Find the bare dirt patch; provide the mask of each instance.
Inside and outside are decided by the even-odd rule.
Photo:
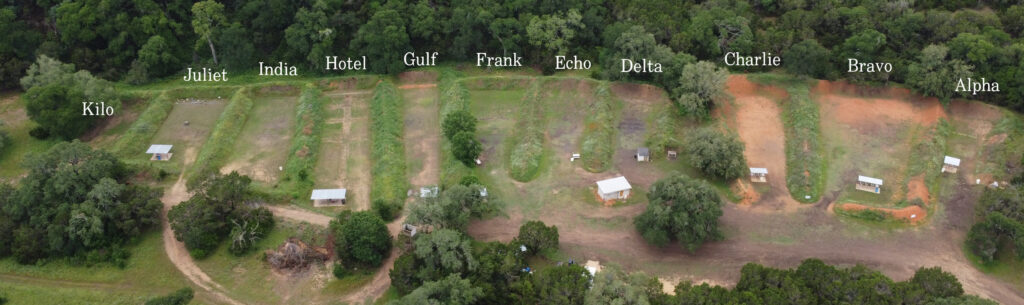
[[[878,128],[884,127],[878,122],[883,121],[903,122],[908,121],[928,126],[947,116],[937,98],[926,98],[914,95],[905,89],[858,86],[840,82],[831,82],[822,80],[812,89],[812,93],[818,95],[818,99],[824,106],[823,116],[824,120],[834,120],[850,126],[866,134],[881,132]]]
[[[332,91],[325,94],[330,100],[326,107],[325,124],[322,137],[316,172],[316,186],[327,188],[346,188],[349,193],[348,201],[356,211],[370,209],[369,195],[371,182],[368,102],[370,91]]]
[[[440,139],[441,135],[440,126],[438,92],[437,88],[420,88],[400,90],[405,102],[405,127],[404,138],[406,149],[406,154],[410,171],[410,182],[415,187],[436,185],[439,181],[440,165]]]
[[[403,72],[398,75],[399,82],[405,84],[415,84],[432,83],[436,82],[438,77],[438,73],[434,71],[406,71],[408,72]]]
[[[740,139],[745,143],[744,155],[750,167],[760,167],[767,168],[769,174],[768,183],[772,188],[763,198],[768,205],[776,209],[792,209],[801,205],[791,198],[786,182],[785,134],[778,101],[786,98],[787,94],[779,88],[752,83],[743,75],[731,75],[728,80],[726,90],[734,99],[734,106],[722,111],[722,114],[739,135]]]
[[[908,183],[908,190],[906,195],[907,201],[911,200],[918,199],[922,200],[925,204],[929,204],[931,201],[931,197],[927,188],[924,181],[924,174],[921,174],[910,179]]]

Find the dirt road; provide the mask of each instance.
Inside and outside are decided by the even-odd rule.
[[[331,217],[320,214],[294,208],[281,206],[265,205],[275,216],[297,221],[305,222],[316,225],[327,227],[330,223]]]

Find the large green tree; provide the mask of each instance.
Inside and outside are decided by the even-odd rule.
[[[558,249],[559,241],[559,235],[557,227],[553,225],[549,227],[540,221],[527,221],[520,226],[518,235],[513,243],[520,243],[527,247],[528,252],[532,254],[540,253],[541,251]]]
[[[830,64],[829,60],[830,52],[826,49],[814,39],[807,39],[793,45],[783,54],[783,64],[787,71],[794,74],[807,76],[815,78],[825,78],[832,69],[828,68]]]
[[[479,265],[473,255],[471,241],[463,233],[449,229],[440,229],[430,233],[416,236],[414,253],[418,260],[422,262],[423,266],[420,270],[419,278],[426,280],[438,279],[448,274],[457,273],[469,274],[476,270]]]
[[[224,5],[214,0],[197,1],[191,8],[192,16],[192,27],[196,35],[200,36],[197,42],[197,47],[201,45],[201,41],[205,41],[209,48],[215,65],[219,65],[216,51],[213,40],[217,31],[227,22],[224,10]]]
[[[192,256],[199,258],[205,257],[213,252],[220,243],[226,240],[231,240],[230,251],[237,255],[244,253],[252,247],[256,241],[268,234],[274,225],[272,214],[264,207],[252,208],[246,202],[250,197],[251,178],[232,172],[226,175],[213,175],[197,181],[196,185],[190,190],[193,194],[191,198],[173,207],[168,213],[168,219],[176,239],[184,243]]]
[[[337,256],[342,259],[342,264],[349,267],[368,266],[375,267],[380,265],[384,259],[388,256],[392,246],[392,238],[383,220],[375,213],[371,211],[364,211],[356,212],[344,211],[331,221],[331,228],[335,238],[334,245]]]
[[[304,58],[310,66],[319,70],[324,68],[325,58],[332,49],[334,40],[337,35],[334,28],[330,27],[328,17],[329,7],[326,1],[316,0],[311,8],[300,8],[295,15],[295,22],[285,30],[286,41],[290,51],[295,54],[293,57]]]
[[[406,29],[405,20],[397,11],[390,9],[384,9],[377,12],[363,25],[359,29],[351,43],[351,48],[360,51],[371,59],[367,64],[369,70],[375,73],[390,74],[400,72],[406,68],[402,60],[403,53],[414,50],[410,44],[410,39]]]
[[[701,129],[691,136],[686,151],[690,158],[691,164],[710,178],[721,180],[730,180],[742,177],[747,169],[744,154],[744,145],[735,135],[727,134],[711,129]]]
[[[492,200],[486,200],[482,195],[482,187],[478,185],[467,186],[459,185],[454,185],[442,191],[437,197],[425,198],[419,203],[412,206],[408,219],[409,223],[421,224],[440,229],[452,229],[460,231],[464,231],[468,225],[471,218],[478,218],[494,211],[495,207]]]
[[[908,69],[907,83],[915,90],[925,95],[934,96],[947,103],[951,98],[959,96],[966,96],[969,92],[954,92],[958,81],[963,80],[966,84],[967,78],[972,76],[972,67],[959,59],[952,59],[947,56],[948,48],[941,45],[930,45],[922,51],[918,62],[913,63]]]
[[[712,109],[715,99],[722,95],[726,81],[728,77],[728,71],[718,67],[713,63],[705,61],[685,65],[678,79],[678,85],[672,92],[673,97],[680,110],[682,113],[699,117],[707,117]]]
[[[484,294],[481,288],[475,287],[469,280],[460,278],[459,274],[451,274],[437,281],[427,282],[407,295],[386,304],[391,305],[434,305],[438,304],[455,305],[468,305],[475,304]]]
[[[718,225],[718,220],[723,214],[721,209],[722,203],[717,193],[705,182],[687,177],[683,175],[674,175],[657,181],[651,187],[648,194],[649,202],[646,210],[634,219],[635,227],[647,241],[657,246],[663,246],[674,240],[687,250],[694,251],[704,242],[717,240],[722,238]]]

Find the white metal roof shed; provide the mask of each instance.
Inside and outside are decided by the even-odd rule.
[[[314,189],[311,196],[310,200],[328,200],[345,199],[347,193],[346,189]]]
[[[619,176],[614,178],[598,181],[596,182],[598,186],[599,192],[602,194],[607,194],[631,189],[631,186],[628,182],[624,176]]]
[[[766,174],[768,173],[766,168],[750,168],[750,172],[753,174]]]
[[[872,184],[877,185],[883,185],[883,180],[881,179],[864,176],[858,176],[858,181]]]
[[[945,156],[944,161],[945,164],[956,166],[960,166],[961,159],[953,157],[949,156]]]
[[[150,146],[146,152],[146,154],[168,154],[172,147],[172,145],[159,144],[155,144]]]

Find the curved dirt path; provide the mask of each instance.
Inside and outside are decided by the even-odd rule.
[[[223,292],[224,288],[215,282],[197,266],[182,242],[176,240],[167,218],[167,212],[173,207],[188,198],[188,193],[185,185],[184,172],[172,187],[166,191],[161,199],[164,205],[161,215],[163,229],[162,236],[165,249],[169,259],[180,272],[193,283],[212,295],[214,299],[224,303],[235,305],[242,305],[242,303],[229,297]]]

